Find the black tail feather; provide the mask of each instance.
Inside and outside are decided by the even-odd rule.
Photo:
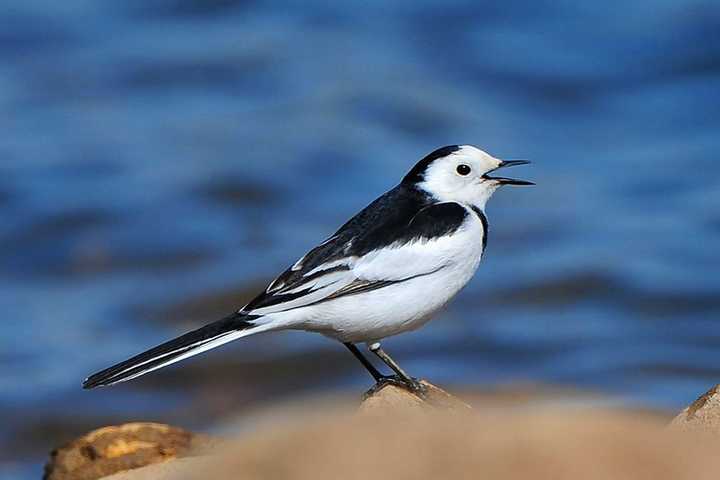
[[[251,321],[259,317],[239,313],[235,313],[222,319],[169,341],[120,363],[92,375],[83,382],[83,389],[89,389],[109,385],[133,378],[164,365],[171,363],[191,351],[200,348],[210,342],[231,334],[257,326]]]

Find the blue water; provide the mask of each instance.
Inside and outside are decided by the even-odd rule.
[[[309,390],[363,389],[370,381],[341,348],[320,337],[293,333],[257,338],[139,381],[96,393],[79,391],[84,376],[212,318],[201,311],[185,314],[190,305],[217,293],[256,289],[379,194],[393,186],[417,159],[441,144],[473,143],[500,157],[533,160],[521,173],[539,186],[500,191],[488,206],[491,234],[487,254],[474,281],[443,315],[420,332],[387,341],[386,346],[409,371],[445,385],[493,386],[523,382],[549,383],[603,391],[634,405],[677,409],[720,380],[720,134],[720,5],[717,1],[503,2],[451,1],[246,2],[227,0],[5,1],[0,6],[0,403],[0,478],[36,478],[47,450],[87,430],[116,421],[151,419],[205,429],[227,412]]]

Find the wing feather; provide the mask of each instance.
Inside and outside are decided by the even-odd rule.
[[[390,192],[372,204],[338,230],[334,235],[310,251],[274,280],[265,291],[242,309],[242,314],[263,315],[299,308],[342,297],[387,287],[393,284],[438,271],[446,266],[443,245],[448,235],[461,227],[468,213],[466,208],[456,203],[427,204],[417,198],[396,190]]]

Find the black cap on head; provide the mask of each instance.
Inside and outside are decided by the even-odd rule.
[[[437,149],[429,154],[418,162],[404,178],[402,183],[407,184],[414,184],[422,182],[424,174],[430,164],[437,159],[445,157],[459,150],[461,146],[455,145],[449,145]]]

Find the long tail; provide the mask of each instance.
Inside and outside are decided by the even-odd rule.
[[[84,389],[107,386],[136,378],[145,374],[214,348],[239,338],[270,329],[270,325],[266,323],[259,323],[253,322],[260,317],[239,313],[235,313],[215,322],[188,333],[158,346],[118,364],[94,374],[87,378],[83,383]]]

